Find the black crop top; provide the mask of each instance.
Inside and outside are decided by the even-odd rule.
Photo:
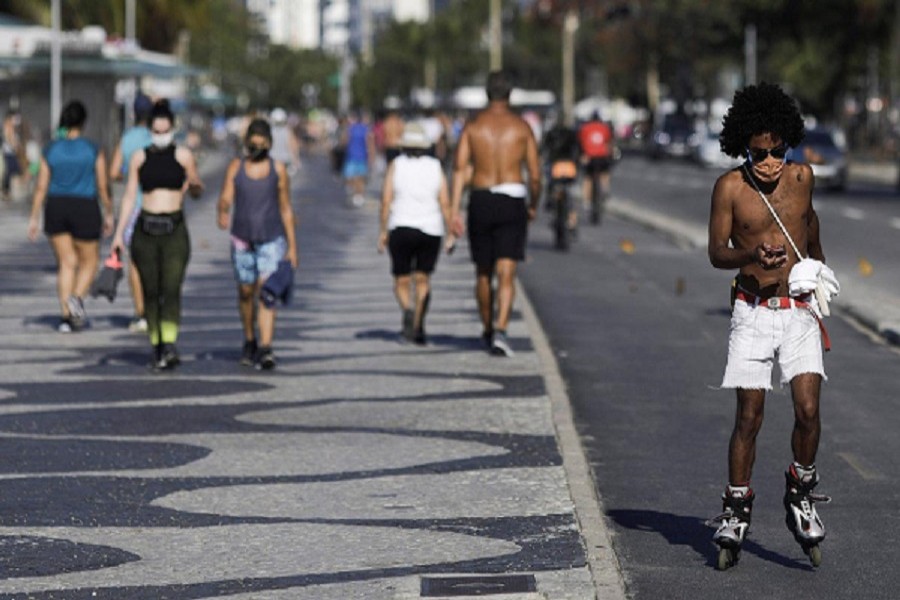
[[[145,148],[145,160],[138,173],[141,188],[145,193],[156,189],[163,189],[180,190],[186,179],[186,172],[184,168],[175,158],[175,146],[171,145],[165,148],[159,149],[152,146]]]

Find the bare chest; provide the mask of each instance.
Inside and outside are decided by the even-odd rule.
[[[763,200],[755,190],[748,190],[739,194],[733,205],[734,233],[741,235],[750,235],[763,234],[779,228],[773,216]],[[807,204],[798,194],[792,194],[790,190],[778,190],[766,196],[774,210],[785,225],[790,229],[804,222],[808,208]]]

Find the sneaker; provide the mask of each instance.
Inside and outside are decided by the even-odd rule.
[[[426,336],[423,328],[417,328],[412,341],[417,345],[423,346],[427,344]]]
[[[491,346],[491,351],[492,355],[510,357],[514,355],[514,353],[509,343],[504,331],[496,330],[493,335],[493,338]]]
[[[274,369],[276,365],[276,361],[271,347],[260,347],[257,354],[255,368],[258,370],[270,370]]]
[[[69,296],[66,303],[70,314],[69,320],[73,329],[80,329],[84,326],[86,319],[86,314],[82,299],[76,296]]]
[[[71,322],[69,318],[65,318],[60,321],[57,327],[57,331],[61,333],[70,333],[74,330]]]
[[[481,336],[481,340],[484,345],[486,350],[491,350],[493,342],[493,331],[484,330]]]
[[[366,197],[361,194],[354,194],[351,200],[352,206],[357,207],[355,208],[360,208],[365,205],[366,201]]]
[[[148,328],[148,323],[144,317],[134,317],[130,322],[127,329],[131,332],[147,332]]]
[[[180,364],[180,358],[174,344],[162,344],[158,351],[158,358],[155,365],[155,370],[161,371],[164,370],[173,370],[176,366]]]
[[[255,359],[257,352],[257,344],[255,340],[246,340],[243,345],[240,363],[245,366],[255,366]]]

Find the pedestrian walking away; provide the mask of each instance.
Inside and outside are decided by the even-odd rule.
[[[28,176],[28,161],[26,155],[24,141],[20,132],[22,128],[22,117],[18,112],[10,110],[4,117],[2,131],[2,152],[3,156],[2,175],[2,201],[10,201],[12,197],[12,183],[14,178],[24,175]]]
[[[801,143],[805,129],[795,101],[775,85],[763,83],[738,90],[724,119],[719,145],[731,157],[746,157],[746,162],[719,177],[713,189],[709,222],[709,257],[714,268],[738,270],[733,289],[733,307],[727,361],[722,387],[736,389],[737,409],[728,452],[728,483],[723,494],[723,514],[709,522],[717,528],[713,540],[720,547],[717,568],[725,570],[738,560],[741,545],[750,527],[754,494],[750,484],[758,434],[762,424],[766,391],[770,390],[773,365],[778,362],[781,385],[790,384],[795,419],[791,439],[793,459],[785,471],[786,487],[783,499],[787,526],[814,566],[821,564],[820,544],[826,533],[814,503],[829,500],[813,491],[820,479],[815,464],[821,430],[819,406],[822,381],[826,379],[822,346],[828,342],[820,317],[827,311],[827,295],[839,289],[833,272],[825,266],[817,215],[812,203],[813,175],[809,165],[788,161],[789,148]],[[814,293],[824,285],[826,292]]]
[[[488,106],[465,125],[459,137],[455,159],[451,203],[451,217],[454,235],[460,235],[467,229],[471,256],[476,268],[475,294],[483,327],[482,337],[492,354],[510,357],[513,353],[507,337],[507,328],[514,300],[517,263],[524,259],[528,224],[535,217],[542,183],[536,140],[528,123],[510,109],[511,82],[503,71],[489,73],[487,84]],[[470,187],[466,224],[460,216],[462,198],[465,187]],[[495,316],[493,280],[497,279]],[[528,173],[527,185],[523,179],[523,167]]]
[[[139,188],[143,195],[143,205],[135,223],[129,250],[139,272],[150,341],[153,349],[152,368],[160,371],[174,369],[181,361],[176,347],[181,315],[181,289],[190,255],[190,241],[182,207],[185,192],[196,198],[202,193],[203,185],[199,178],[194,157],[189,148],[174,145],[175,119],[167,100],[159,100],[154,104],[150,114],[151,146],[134,152],[129,165],[127,182],[112,248],[120,253],[125,246],[124,238]]]
[[[243,329],[244,340],[240,360],[242,364],[264,370],[273,369],[277,364],[272,348],[276,315],[275,307],[259,300],[265,281],[278,270],[279,263],[285,260],[289,261],[291,270],[298,267],[294,214],[290,199],[290,184],[286,165],[270,157],[269,153],[272,146],[272,129],[265,119],[255,119],[249,124],[245,137],[245,157],[233,159],[227,170],[218,203],[217,224],[223,230],[231,228],[231,253],[237,285],[239,313]]]
[[[154,103],[145,95],[139,92],[133,104],[135,124],[124,132],[110,162],[110,178],[114,181],[121,181],[127,177],[130,161],[136,150],[147,148],[152,143],[149,122],[150,112]],[[144,313],[143,291],[141,287],[139,274],[133,259],[129,259],[128,272],[128,279],[135,314],[129,324],[129,330],[136,332],[147,332],[147,323]],[[138,188],[136,200],[123,236],[123,240],[126,247],[130,246],[134,226],[142,206],[142,191]]]
[[[409,123],[404,128],[400,143],[402,154],[389,163],[383,186],[378,251],[390,250],[395,295],[402,312],[402,338],[420,345],[426,344],[424,321],[431,299],[430,277],[435,267],[441,247],[441,240],[448,228],[450,220],[449,191],[440,160],[430,154],[431,142],[422,126],[417,123]],[[446,237],[444,246],[447,251],[452,251],[456,238],[451,231]],[[411,297],[410,287],[412,283],[415,290]]]
[[[83,300],[89,290],[99,264],[99,241],[102,235],[111,235],[113,227],[113,205],[108,193],[107,168],[104,153],[95,143],[82,137],[82,131],[88,115],[82,102],[74,99],[63,108],[60,118],[60,137],[45,146],[41,159],[28,227],[28,237],[33,241],[37,239],[43,215],[43,230],[49,240],[57,262],[57,293],[61,310],[61,319],[57,328],[62,334],[78,330],[86,325],[86,317]]]
[[[341,144],[345,149],[342,174],[351,194],[351,205],[358,208],[364,205],[366,200],[365,191],[368,178],[375,156],[375,147],[373,134],[365,116],[361,111],[357,110],[352,114],[350,123],[342,134]]]

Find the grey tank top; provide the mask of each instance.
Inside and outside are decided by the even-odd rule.
[[[258,179],[249,178],[245,171],[245,163],[243,159],[234,180],[235,195],[231,234],[242,240],[251,243],[259,243],[270,242],[285,234],[284,226],[280,215],[278,195],[278,175],[273,161],[269,158],[270,168],[268,176]]]

